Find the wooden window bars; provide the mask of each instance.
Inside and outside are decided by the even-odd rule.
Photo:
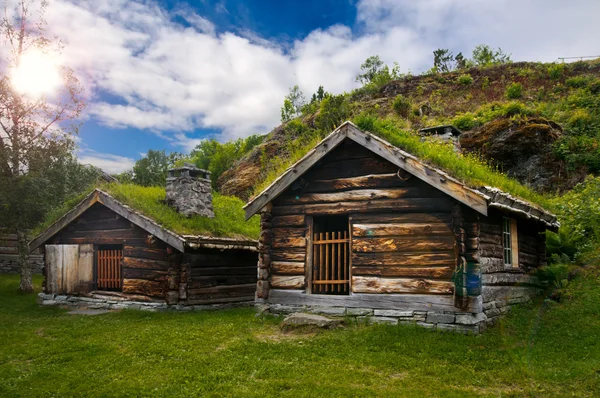
[[[349,231],[340,231],[338,232],[326,232],[314,233],[312,242],[313,248],[312,293],[323,294],[349,294]]]
[[[122,271],[123,249],[107,249],[109,250],[99,249],[97,251],[96,272],[97,290],[122,290]]]

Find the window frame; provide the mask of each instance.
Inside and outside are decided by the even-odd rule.
[[[518,235],[517,220],[507,216],[503,216],[502,223],[502,238],[503,262],[505,267],[515,268],[519,268],[519,254]]]

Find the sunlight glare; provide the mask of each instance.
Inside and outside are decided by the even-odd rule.
[[[48,55],[40,51],[30,51],[22,55],[20,65],[12,70],[11,79],[12,86],[17,92],[34,97],[39,97],[50,94],[59,86],[61,79],[57,66]]]

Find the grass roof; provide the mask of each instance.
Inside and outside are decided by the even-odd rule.
[[[165,187],[144,187],[133,184],[123,184],[113,183],[99,185],[98,188],[106,192],[122,203],[130,207],[136,211],[150,218],[164,228],[181,235],[185,234],[218,237],[258,239],[260,228],[260,222],[258,217],[253,217],[246,222],[243,209],[244,202],[235,197],[226,196],[213,192],[213,203],[215,218],[196,216],[188,218],[180,214],[163,202],[166,196]],[[80,195],[69,200],[61,207],[50,213],[44,222],[33,231],[33,236],[38,235],[70,210],[95,188],[91,188]]]

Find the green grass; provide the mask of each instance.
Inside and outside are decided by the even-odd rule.
[[[378,396],[598,396],[600,392],[600,299],[600,279],[596,273],[571,282],[569,299],[565,303],[519,308],[500,324],[478,337],[437,332],[409,326],[351,326],[344,329],[313,334],[285,334],[279,331],[276,318],[255,318],[252,309],[197,313],[154,313],[127,311],[91,317],[68,315],[65,310],[39,307],[35,303],[35,296],[17,295],[18,277],[0,275],[0,396],[84,396],[88,397],[127,396]]]
[[[206,217],[184,217],[162,202],[166,198],[165,188],[159,187],[144,187],[132,184],[113,184],[100,185],[99,188],[109,193],[118,200],[152,219],[163,227],[180,234],[194,234],[210,236],[258,239],[260,229],[259,220],[257,216],[245,222],[245,215],[243,210],[244,202],[236,197],[226,196],[213,192],[213,204],[215,217],[211,219]],[[37,235],[81,201],[92,189],[68,201],[65,205],[50,214],[45,221],[33,232],[33,236]]]

